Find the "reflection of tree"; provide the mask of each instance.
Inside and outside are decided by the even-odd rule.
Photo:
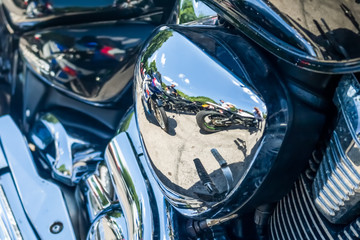
[[[122,212],[118,211],[112,211],[108,214],[111,216],[118,219],[122,217],[123,213],[122,215]]]
[[[177,93],[183,98],[192,102],[199,102],[203,104],[207,103],[208,102],[215,103],[216,105],[216,102],[212,99],[208,97],[202,96],[196,96],[198,97],[190,96],[186,95],[186,94],[179,90],[177,90]]]
[[[202,102],[200,103],[204,104],[208,102],[215,103],[215,101],[210,98],[202,96],[195,97],[191,97],[187,96],[185,97],[183,97],[193,102]]]
[[[149,68],[151,69],[152,73],[154,73],[158,72],[157,69],[156,62],[154,59],[150,64]],[[148,68],[147,71],[149,70]]]
[[[171,30],[165,30],[160,32],[154,36],[152,40],[148,46],[146,51],[143,56],[142,62],[145,62],[144,65],[145,68],[149,68],[148,61],[149,58],[166,42],[173,34]],[[147,71],[150,69],[146,69]],[[156,63],[155,66],[156,68]]]
[[[119,166],[120,164],[120,169],[122,169],[122,171],[121,173],[127,186],[127,190],[128,190],[130,195],[133,199],[136,206],[136,209],[139,217],[139,221],[141,224],[143,216],[141,210],[142,212],[142,209],[140,205],[140,202],[141,200],[137,194],[134,182],[133,183],[133,178],[132,178],[130,173],[129,172],[125,167],[121,161],[118,161]],[[117,158],[115,159],[122,159],[120,155],[117,154]],[[140,236],[141,238],[143,237],[141,236]]]
[[[130,125],[132,118],[134,114],[133,110],[125,119],[121,124],[121,126],[119,130],[118,129],[117,134],[119,134],[119,133],[127,131]]]
[[[52,114],[46,114],[43,118],[45,119],[43,120],[47,120],[46,121],[54,124],[59,123],[59,120]]]
[[[180,23],[185,23],[193,21],[197,19],[197,18],[194,11],[192,0],[184,0],[182,3],[180,11],[179,18]]]
[[[57,168],[58,171],[65,175],[70,176],[70,172],[69,171],[66,167],[65,164],[63,164]]]
[[[110,203],[107,198],[106,198],[104,194],[98,194],[97,197],[100,198],[101,204],[102,206],[106,206],[110,204]],[[98,193],[102,192],[102,190],[99,186],[98,184],[94,184],[93,187],[95,188],[95,192]],[[95,201],[96,201],[95,197],[92,195],[90,195],[94,202]]]

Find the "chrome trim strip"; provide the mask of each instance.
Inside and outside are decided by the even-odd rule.
[[[21,234],[12,211],[10,207],[7,199],[3,190],[2,186],[0,184],[0,235],[0,239],[23,239],[22,235]]]
[[[153,197],[155,201],[151,202],[151,204],[156,205],[158,216],[159,234],[164,240],[171,239],[177,239],[181,237],[176,233],[176,227],[175,229],[176,222],[174,214],[174,208],[170,204],[165,198],[163,193],[158,184],[152,173],[152,170],[149,168],[148,163],[144,156],[139,133],[137,129],[136,120],[133,108],[125,119],[128,121],[127,128],[122,128],[122,131],[126,132],[132,144],[136,150],[141,166],[151,187]],[[150,189],[147,190],[150,191]]]
[[[1,183],[3,193],[6,197],[6,199],[13,215],[18,228],[20,232],[22,237],[25,239],[34,239],[38,238],[34,232],[34,231],[29,222],[23,209],[22,203],[21,203],[15,186],[10,173],[5,173],[1,175],[0,180],[0,185]]]
[[[127,223],[127,231],[129,234],[129,240],[136,239],[152,239],[154,231],[153,215],[151,210],[150,199],[147,192],[148,190],[146,185],[143,179],[144,179],[126,133],[119,133],[109,144],[105,153],[105,159],[111,173],[111,177],[123,212]]]
[[[0,140],[0,169],[2,169],[6,167],[8,167],[8,165],[6,159],[2,150],[1,138]]]
[[[4,152],[16,185],[21,201],[29,219],[39,235],[40,239],[75,239],[75,236],[67,208],[64,201],[62,193],[56,185],[41,178],[36,171],[33,160],[23,136],[13,121],[10,116],[4,116],[0,118],[0,138],[2,142]],[[51,225],[56,222],[61,222],[64,228],[60,233],[52,234],[49,230]]]
[[[175,238],[174,217],[174,210],[170,204],[170,203],[166,201],[162,192],[158,186],[157,185],[156,181],[152,176],[150,169],[148,168],[146,164],[147,164],[145,157],[142,155],[143,156],[139,156],[140,161],[142,166],[143,166],[151,186],[152,186],[153,194],[155,198],[156,202],[156,206],[158,210],[159,216],[159,220],[158,218],[160,230],[159,236],[163,236],[163,240],[168,239],[180,239],[180,236],[176,237]]]

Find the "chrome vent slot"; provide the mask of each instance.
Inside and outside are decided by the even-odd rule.
[[[336,91],[334,102],[338,108],[339,112],[339,116],[337,124],[330,141],[326,149],[321,163],[313,184],[313,190],[314,202],[318,210],[331,222],[337,224],[345,224],[351,221],[356,215],[356,210],[358,210],[360,202],[360,85],[353,75],[345,75],[341,81]]]
[[[295,184],[295,186],[291,192],[280,201],[275,209],[270,221],[270,227],[271,239],[283,240],[295,239],[293,240],[305,239],[309,240],[314,239],[334,239],[334,232],[329,230],[327,221],[321,217],[314,204],[310,195],[310,185],[302,175],[299,180]]]

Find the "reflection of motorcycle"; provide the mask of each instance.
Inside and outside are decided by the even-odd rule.
[[[165,107],[164,105],[165,110],[190,114],[195,114],[199,112],[202,107],[201,103],[197,102],[194,102],[177,95],[166,93],[164,95],[165,103]]]
[[[165,111],[164,107],[163,98],[163,93],[161,84],[157,79],[156,77],[152,77],[148,74],[147,73],[143,82],[143,92],[142,97],[145,109],[148,114],[152,114],[154,115],[157,122],[160,126],[165,132],[168,132],[169,127],[168,118]]]
[[[238,125],[242,126],[245,128],[259,128],[259,120],[254,118],[251,114],[237,111],[235,112],[228,109],[219,105],[211,103],[207,104],[211,106],[210,110],[202,110],[196,114],[196,121],[199,127],[206,132],[217,132],[225,129],[231,126]]]

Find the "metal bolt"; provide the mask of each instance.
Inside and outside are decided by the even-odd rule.
[[[60,233],[63,229],[63,224],[60,222],[57,222],[53,223],[50,227],[50,232],[54,234],[56,234]]]
[[[26,117],[30,117],[30,115],[31,113],[29,109],[26,109],[25,113]]]

